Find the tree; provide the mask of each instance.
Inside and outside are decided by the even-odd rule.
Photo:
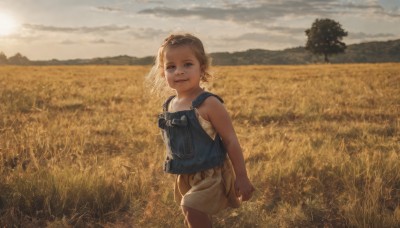
[[[347,31],[342,28],[341,24],[333,20],[329,19],[316,19],[312,25],[310,29],[305,30],[306,35],[307,37],[306,50],[308,50],[314,54],[320,55],[320,54],[324,55],[325,62],[329,62],[328,56],[335,54],[344,53],[346,46],[345,42],[341,42],[342,38],[348,35]]]
[[[29,65],[30,61],[28,58],[19,53],[16,54],[8,59],[8,63],[12,65]]]
[[[2,52],[0,52],[0,65],[6,65],[8,62],[7,56]]]

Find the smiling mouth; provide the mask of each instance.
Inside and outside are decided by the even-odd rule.
[[[186,79],[183,79],[179,80],[173,81],[177,83],[182,82],[189,81]]]

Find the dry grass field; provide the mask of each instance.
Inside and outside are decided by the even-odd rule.
[[[243,204],[240,209],[228,209],[213,217],[214,227],[399,227],[400,221],[400,64],[357,64],[353,65],[261,66],[214,67],[215,79],[205,87],[224,98],[243,149],[250,177],[257,189],[252,200]],[[135,66],[23,67],[1,66],[0,71],[0,227],[183,227],[183,218],[178,206],[174,204],[172,191],[174,176],[162,173],[164,149],[156,123],[163,99],[149,93],[144,83],[144,76],[150,68]]]

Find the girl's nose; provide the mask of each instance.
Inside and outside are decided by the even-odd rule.
[[[183,68],[181,67],[177,67],[175,73],[178,75],[185,73],[184,72]]]

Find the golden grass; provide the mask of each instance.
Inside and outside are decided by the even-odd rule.
[[[400,225],[400,113],[400,64],[356,64],[352,65],[263,66],[214,67],[216,78],[206,87],[222,96],[231,115],[244,152],[249,173],[257,189],[253,199],[238,209],[224,211],[214,217],[215,227],[308,227],[317,226],[392,227]],[[164,149],[156,124],[156,118],[163,100],[149,93],[143,83],[148,66],[19,67],[7,66],[0,69],[0,226],[24,226],[28,225],[58,227],[80,226],[163,227],[183,227],[183,220],[179,208],[173,201],[172,189],[174,176],[162,173]]]

